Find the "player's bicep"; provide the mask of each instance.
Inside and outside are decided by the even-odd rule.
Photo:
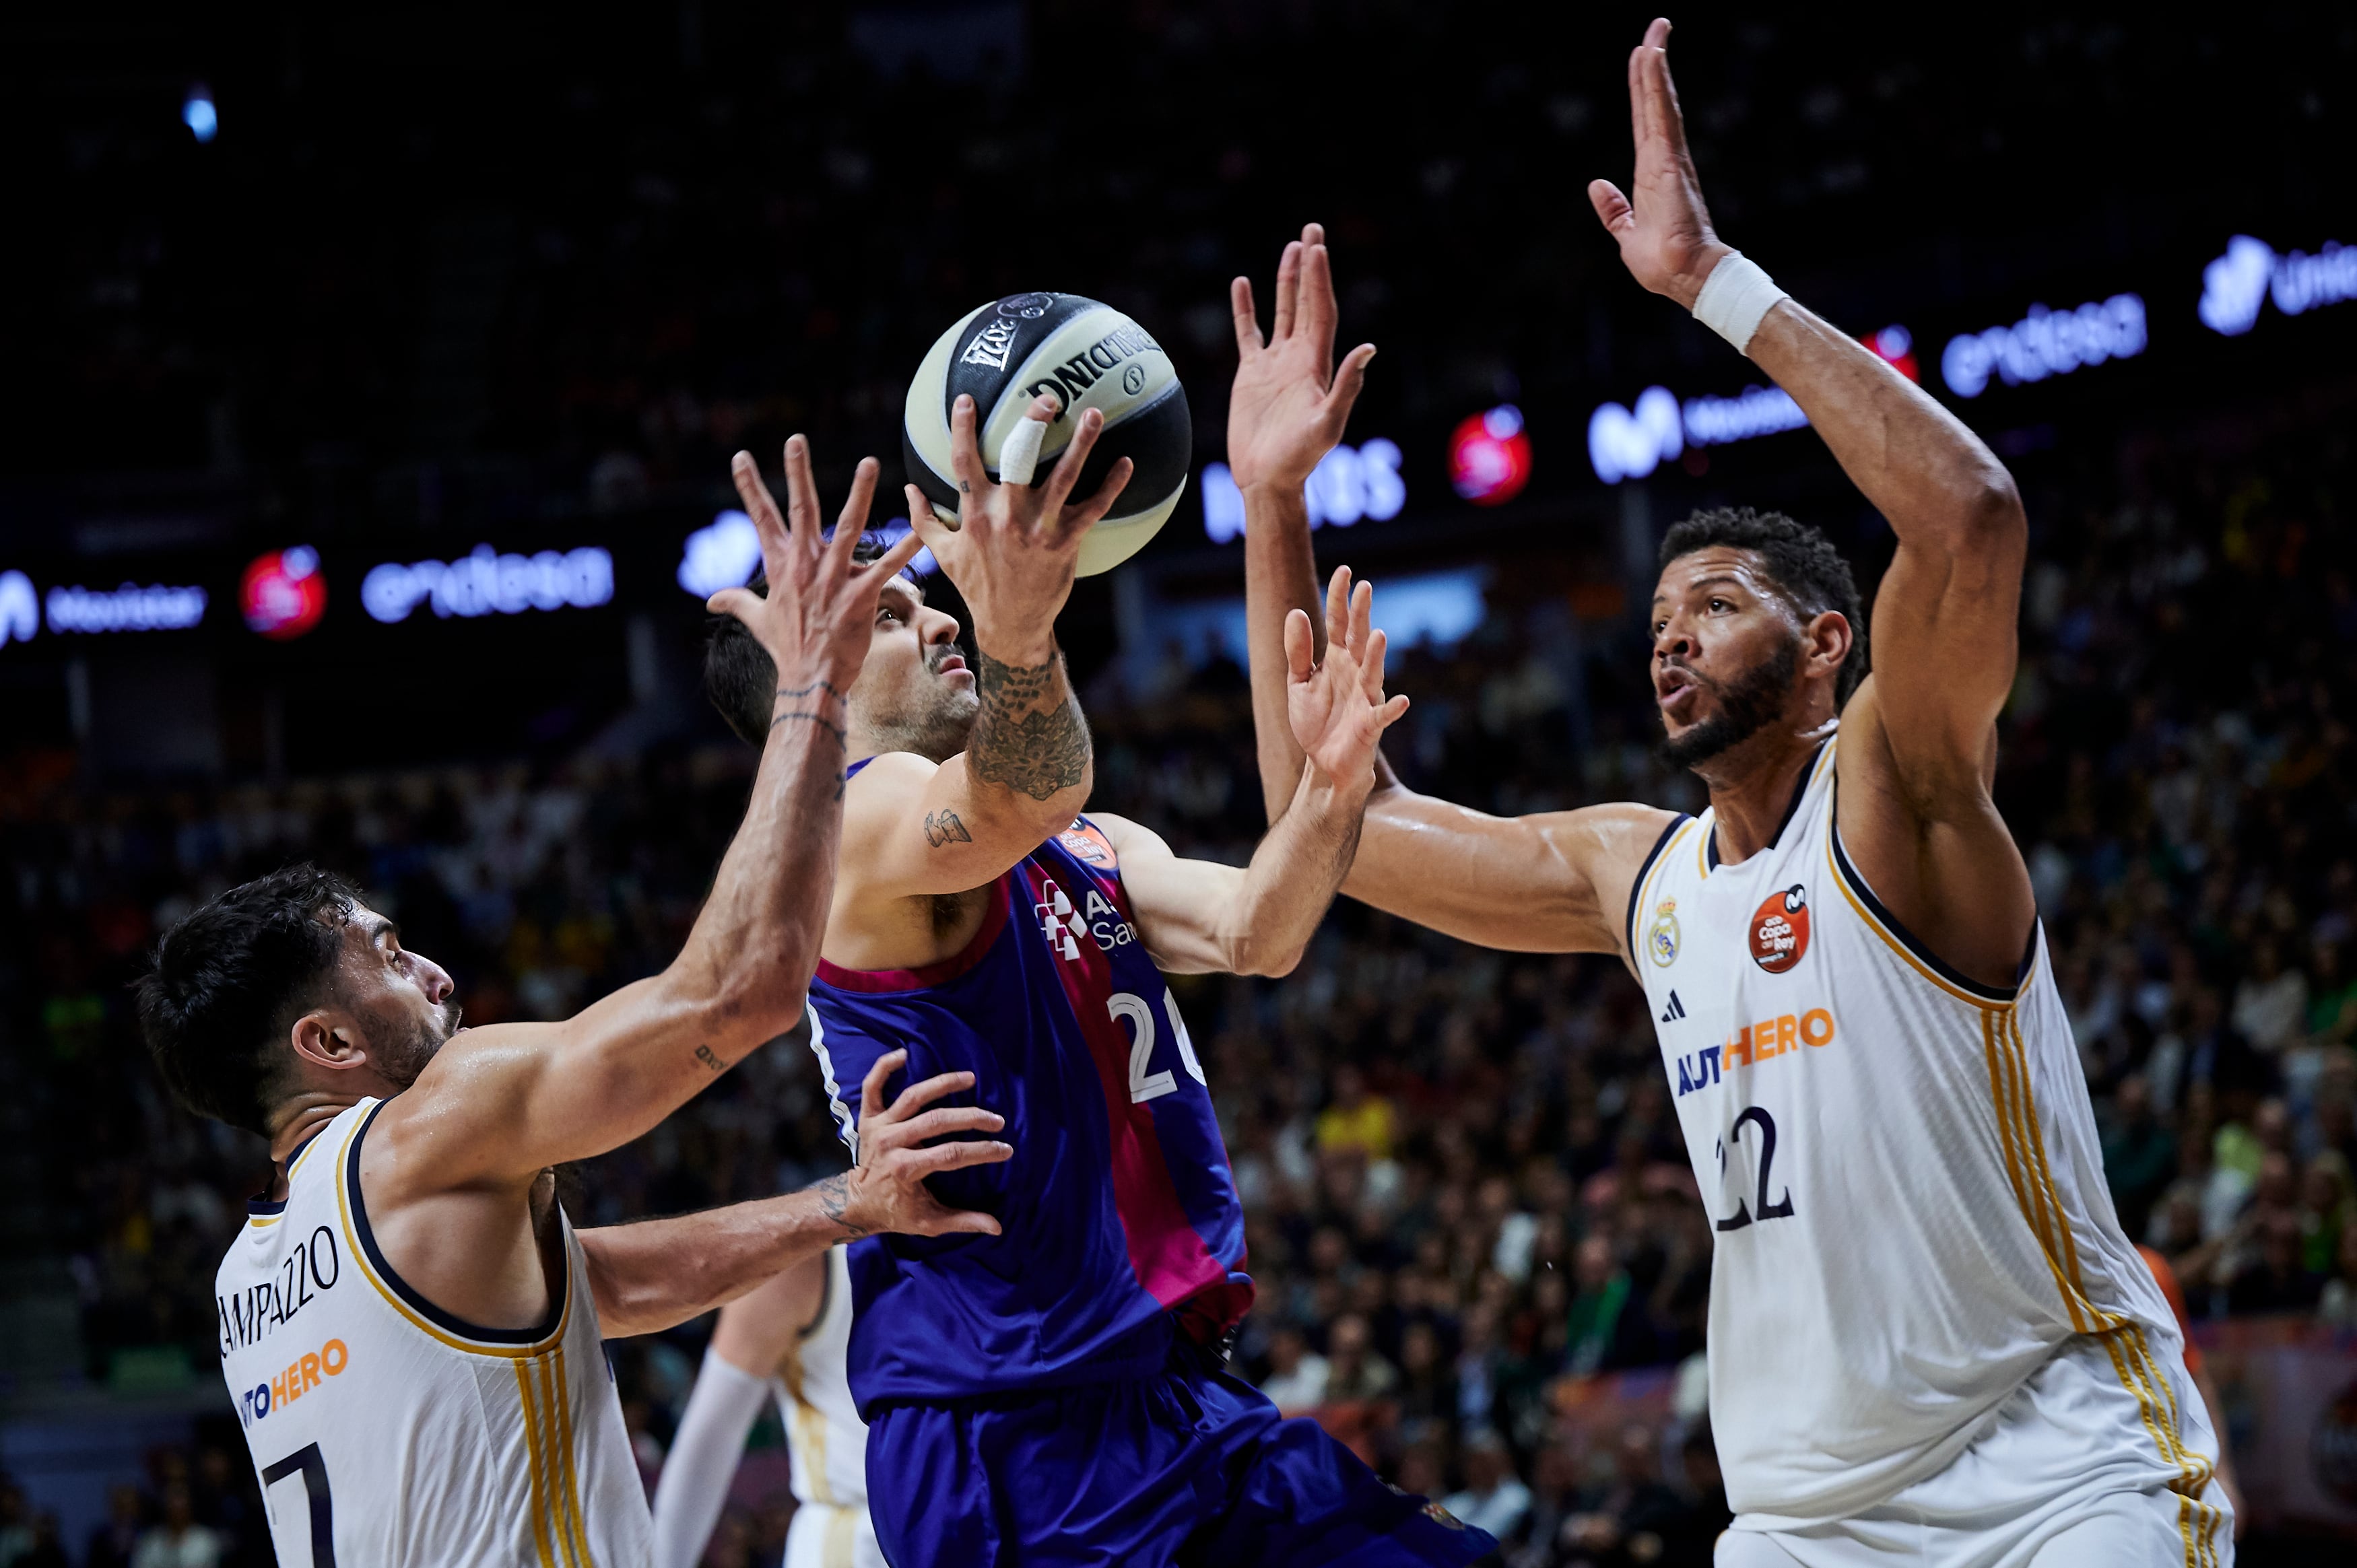
[[[1942,799],[1986,793],[1980,779],[1993,728],[2016,677],[2020,582],[2026,541],[2018,530],[1995,525],[1973,533],[1968,546],[1901,544],[1878,591],[1872,619],[1870,693],[1862,688],[1851,703],[1885,737],[1900,787],[1929,814],[1937,814]]]
[[[1233,923],[1229,919],[1246,876],[1241,869],[1216,863],[1178,857],[1157,833],[1125,818],[1093,812],[1089,818],[1114,849],[1143,945],[1158,968],[1172,973],[1231,972],[1233,958],[1222,936]]]
[[[1356,861],[1342,891],[1373,907],[1474,943],[1505,950],[1548,952],[1620,952],[1622,915],[1636,867],[1673,815],[1653,808],[1624,804],[1503,819],[1403,789],[1389,789],[1370,800]]]
[[[565,1021],[509,1023],[462,1030],[440,1049],[412,1088],[391,1102],[382,1121],[387,1143],[399,1142],[407,1180],[442,1188],[528,1175],[555,1165],[596,1155],[640,1135],[727,1064],[702,1037],[706,1011],[681,995],[670,975],[660,975],[626,985]]]
[[[1006,790],[977,788],[963,754],[939,764],[906,752],[877,757],[847,785],[840,883],[865,897],[907,897],[962,892],[990,883],[1038,847],[1047,835],[1038,813],[1011,803]]]

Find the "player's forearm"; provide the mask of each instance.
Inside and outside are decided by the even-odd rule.
[[[1285,810],[1260,843],[1222,923],[1221,946],[1229,972],[1280,976],[1296,967],[1348,871],[1357,847],[1367,788],[1365,782],[1339,782],[1305,765]]]
[[[1301,485],[1255,484],[1244,489],[1247,642],[1257,757],[1268,822],[1276,823],[1293,801],[1306,757],[1291,726],[1286,698],[1287,665],[1283,639],[1286,621],[1292,609],[1300,608],[1310,618],[1314,655],[1323,657],[1324,624],[1306,501]]]
[[[1861,344],[1787,297],[1770,309],[1749,345],[1748,355],[1794,399],[1859,490],[1886,518],[1903,543],[1964,551],[1983,547],[1996,535],[2026,533],[2019,500],[2010,476],[1988,447],[1957,418]]]
[[[837,1175],[800,1192],[681,1216],[579,1231],[602,1330],[607,1338],[659,1332],[731,1301],[788,1267],[868,1232],[846,1210],[848,1176]]]
[[[1065,826],[1085,803],[1092,782],[1092,743],[1083,714],[1071,686],[1062,657],[1050,638],[1036,643],[1018,640],[1000,644],[1007,652],[996,653],[977,629],[979,713],[963,758],[980,811],[991,817],[1016,820],[1049,832]]]
[[[711,893],[680,956],[665,975],[675,993],[705,1006],[706,1028],[694,1048],[694,1060],[715,1074],[798,1022],[817,956],[833,888],[841,829],[845,714],[842,696],[827,682],[782,681],[744,820],[722,861]]]

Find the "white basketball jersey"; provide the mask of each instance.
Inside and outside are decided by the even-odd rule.
[[[542,1331],[500,1332],[468,1326],[430,1305],[388,1269],[375,1245],[359,1187],[361,1141],[382,1101],[367,1099],[336,1117],[292,1161],[285,1203],[256,1206],[220,1268],[216,1284],[223,1370],[262,1482],[277,1562],[290,1568],[425,1563],[496,1568],[637,1568],[652,1553],[649,1512],[603,1349],[581,1247],[561,1213],[567,1274],[554,1324]]]
[[[790,1350],[772,1382],[789,1445],[792,1492],[803,1507],[797,1512],[789,1543],[788,1568],[860,1568],[884,1563],[866,1509],[865,1461],[867,1429],[858,1413],[847,1382],[847,1348],[854,1315],[845,1247],[829,1249],[824,1298],[817,1319]]]
[[[1831,1520],[1868,1509],[1954,1460],[1987,1413],[2076,1335],[2098,1344],[2142,1412],[2119,1434],[2157,1468],[2158,1482],[2197,1498],[2212,1466],[2179,1439],[2181,1343],[2171,1312],[2118,1223],[2104,1179],[2092,1108],[2040,929],[2023,979],[2009,992],[1976,984],[1941,963],[1899,926],[1846,859],[1835,826],[1835,745],[1817,755],[1773,843],[1738,865],[1717,864],[1713,812],[1671,824],[1632,890],[1629,934],[1695,1175],[1717,1229],[1707,1340],[1712,1428],[1735,1510],[1796,1522]]]

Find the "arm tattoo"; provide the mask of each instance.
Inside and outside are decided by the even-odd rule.
[[[845,1218],[849,1202],[848,1172],[824,1178],[811,1189],[818,1195],[822,1209],[828,1220],[843,1230],[847,1238],[856,1240],[871,1233],[867,1229]]]
[[[713,1072],[717,1073],[724,1070],[725,1065],[708,1045],[699,1044],[694,1053],[696,1059]]]
[[[980,712],[965,757],[974,777],[1044,801],[1087,778],[1092,754],[1090,736],[1077,702],[1067,687],[1060,654],[1034,668],[1010,666],[978,650]]]
[[[931,847],[938,848],[948,843],[973,843],[972,837],[955,812],[944,810],[927,816],[924,822],[925,835]]]

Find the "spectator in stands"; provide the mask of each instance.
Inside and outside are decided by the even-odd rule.
[[[1379,1401],[1389,1397],[1399,1386],[1400,1373],[1373,1346],[1373,1336],[1367,1318],[1356,1313],[1348,1313],[1334,1320],[1329,1331],[1324,1401],[1328,1402]]]
[[[1503,1543],[1515,1540],[1531,1512],[1532,1492],[1515,1473],[1507,1444],[1496,1432],[1484,1428],[1469,1434],[1463,1445],[1462,1459],[1466,1486],[1442,1498],[1442,1506],[1462,1521],[1489,1532]]]
[[[2304,1312],[2317,1305],[2324,1281],[2307,1267],[2302,1255],[2302,1237],[2298,1215],[2278,1209],[2260,1210],[2255,1226],[2256,1243],[2255,1259],[2233,1277],[2226,1289],[2227,1311],[2239,1315]]]
[[[184,1481],[174,1481],[166,1490],[160,1520],[142,1534],[131,1560],[131,1568],[221,1568],[227,1543],[220,1534],[195,1520],[190,1488]]]
[[[146,1505],[137,1487],[121,1482],[108,1488],[108,1518],[92,1531],[84,1554],[85,1568],[129,1568],[146,1525]]]
[[[1326,1401],[1329,1372],[1328,1360],[1310,1350],[1299,1327],[1288,1325],[1279,1327],[1271,1337],[1268,1353],[1270,1369],[1260,1384],[1263,1392],[1286,1414],[1294,1415],[1314,1409]]]
[[[1656,1350],[1655,1337],[1628,1270],[1617,1260],[1611,1238],[1598,1231],[1583,1238],[1575,1251],[1576,1290],[1569,1309],[1564,1370],[1578,1377],[1650,1363]]]
[[[2102,1151],[2105,1174],[2123,1226],[2132,1237],[2147,1233],[2153,1204],[2177,1174],[2177,1141],[2174,1132],[2159,1119],[2152,1101],[2149,1083],[2141,1073],[2131,1072],[2120,1079],[2104,1133]]]
[[[1369,1090],[1364,1072],[1356,1065],[1345,1061],[1335,1069],[1333,1096],[1315,1122],[1315,1140],[1318,1152],[1357,1151],[1372,1161],[1390,1158],[1396,1133],[1395,1112],[1390,1101]]]

